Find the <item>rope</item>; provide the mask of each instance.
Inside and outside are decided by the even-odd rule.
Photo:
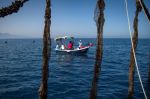
[[[143,10],[145,15],[147,18],[149,22],[150,25],[150,21],[148,15],[147,15],[143,5],[141,1],[142,0],[137,0],[139,1],[141,6]]]
[[[21,7],[22,7],[24,3],[28,1],[29,0],[15,0],[15,2],[11,2],[13,3],[7,7],[1,8],[0,9],[0,17],[4,17],[11,14],[16,13],[18,12]]]
[[[139,79],[141,85],[145,98],[146,99],[147,99],[147,98],[144,87],[143,86],[143,85],[140,74],[138,66],[136,57],[135,52],[133,45],[132,36],[130,24],[130,21],[128,11],[128,7],[127,0],[125,0],[126,10],[127,17],[128,21],[128,24],[130,36],[132,47],[132,49],[134,57],[136,67]]]
[[[43,56],[42,71],[42,77],[41,84],[39,88],[39,99],[47,99],[48,88],[48,84],[49,68],[49,62],[51,54],[51,41],[50,34],[51,18],[51,0],[44,0],[46,1],[45,16],[45,23],[43,37],[43,50],[42,55],[43,53],[42,58]]]
[[[89,99],[96,99],[97,95],[97,88],[98,84],[97,86],[99,75],[101,70],[101,66],[103,53],[103,28],[105,20],[104,16],[105,2],[104,0],[98,0],[97,2],[96,9],[94,15],[96,18],[95,23],[96,21],[97,29],[97,43],[96,54],[95,58],[96,57],[94,66],[94,70],[92,82],[92,86],[91,87]]]

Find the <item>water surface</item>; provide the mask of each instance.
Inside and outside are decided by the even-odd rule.
[[[42,39],[1,39],[0,42],[0,99],[38,99],[38,90],[40,83],[41,78],[42,54]],[[89,52],[85,55],[61,55],[54,52],[55,43],[52,39],[52,53],[49,64],[49,69],[48,92],[48,99],[88,99],[91,86],[91,82],[92,80],[94,67],[95,57],[96,43],[96,39],[82,39],[83,42],[93,42],[94,46],[90,48]],[[130,53],[130,39],[104,39],[103,61],[101,68],[101,73],[99,77],[98,90],[98,94],[97,99],[126,99],[128,91],[128,72]],[[150,85],[147,81],[148,75],[148,61],[149,61],[148,57],[150,46],[150,39],[140,39],[138,44],[137,53],[137,59],[143,83],[147,94],[150,99]],[[144,99],[142,91],[138,78],[137,73],[135,73],[135,90],[134,99]],[[79,41],[79,39],[76,40]]]

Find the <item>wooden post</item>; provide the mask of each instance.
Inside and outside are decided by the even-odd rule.
[[[141,7],[139,2],[140,1],[136,0],[136,10],[135,15],[133,29],[134,27],[134,33],[132,38],[133,42],[133,48],[131,46],[130,58],[129,73],[129,85],[128,94],[128,98],[132,98],[134,91],[134,77],[135,69],[134,64],[135,66],[135,61],[133,53],[133,49],[134,47],[135,52],[136,50],[136,49],[138,41],[138,17],[140,10],[141,12]]]
[[[42,72],[42,79],[41,84],[39,88],[39,98],[42,99],[47,99],[47,93],[48,83],[47,85],[48,79],[48,75],[49,71],[48,67],[49,63],[49,57],[51,54],[51,47],[50,49],[51,45],[50,32],[51,16],[50,0],[46,0],[46,4],[45,15],[45,24],[43,38],[43,57]]]
[[[92,99],[96,99],[97,93],[97,86],[99,73],[101,69],[101,65],[103,52],[103,27],[105,19],[104,18],[104,12],[105,4],[104,0],[98,0],[97,3],[98,10],[101,12],[98,14],[98,19],[96,20],[97,26],[97,44],[96,57],[94,69],[94,73],[92,82],[92,86],[90,92],[90,97],[88,98]]]

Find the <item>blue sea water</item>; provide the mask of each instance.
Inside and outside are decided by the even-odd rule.
[[[42,39],[1,39],[0,42],[0,99],[35,99],[39,98],[38,94],[38,90],[40,85],[41,78],[42,60]],[[96,39],[82,39],[82,42],[93,42],[94,46],[90,48],[89,52],[85,55],[62,55],[55,53],[54,49],[55,47],[55,43],[52,39],[52,49],[51,56],[49,64],[49,68],[48,91],[48,99],[88,99],[92,80],[94,67],[95,57],[96,43]],[[103,59],[101,67],[101,72],[99,76],[98,87],[98,91],[97,99],[127,99],[128,89],[128,71],[130,56],[130,39],[104,39]],[[139,67],[142,79],[148,98],[150,98],[150,85],[147,80],[148,78],[149,54],[150,54],[150,39],[140,39],[138,43],[137,54],[137,60]],[[135,72],[135,86],[134,99],[145,99],[138,79],[137,72]]]

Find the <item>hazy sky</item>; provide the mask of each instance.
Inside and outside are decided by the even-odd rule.
[[[77,37],[96,37],[96,26],[93,18],[94,16],[94,11],[96,3],[97,0],[51,0],[52,4],[52,16],[51,33],[52,37],[55,37],[61,35],[71,35]],[[28,37],[42,37],[44,25],[44,18],[45,4],[45,0],[29,0],[18,12],[0,19],[0,33],[8,33],[18,35],[22,35]],[[105,0],[106,5],[105,10],[105,16],[104,33],[104,37],[130,38],[129,37],[129,35],[127,21],[125,9],[125,5],[124,0]],[[150,25],[147,20],[143,12],[141,14],[140,12],[139,23],[139,37],[142,38],[150,38]],[[131,22],[131,27],[135,13],[135,0],[128,0],[129,9],[129,13]],[[12,3],[10,2],[15,0],[13,0],[0,0],[0,8],[8,5]],[[144,0],[150,11],[150,4],[149,0]]]

